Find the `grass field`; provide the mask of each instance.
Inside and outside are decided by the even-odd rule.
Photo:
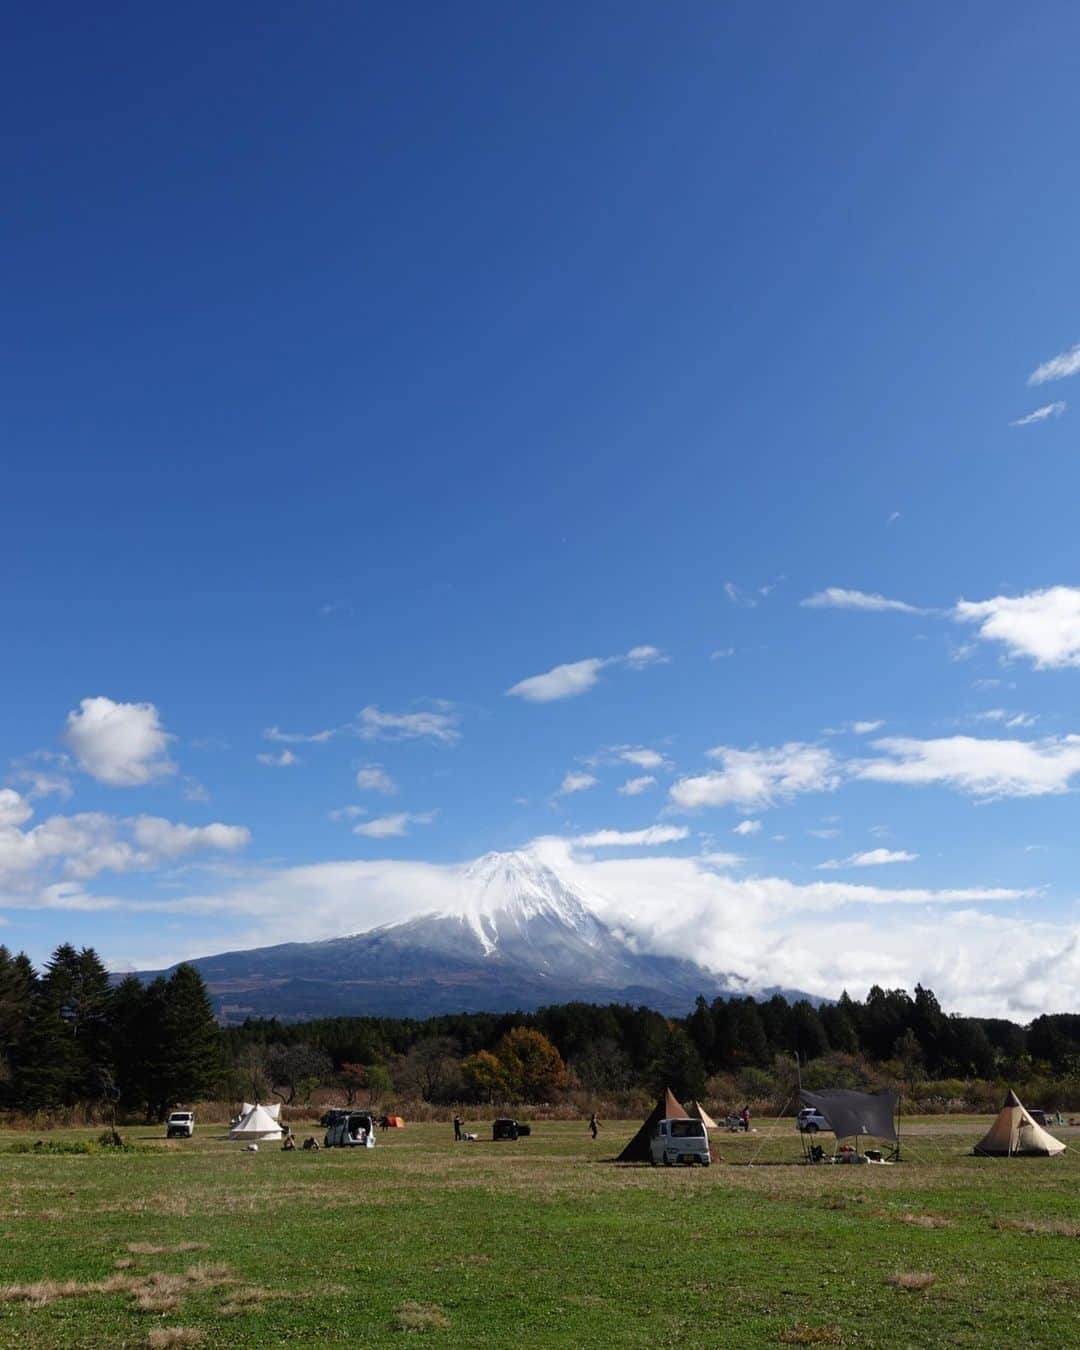
[[[447,1125],[419,1125],[381,1135],[377,1149],[286,1154],[271,1145],[252,1156],[208,1126],[191,1142],[166,1145],[159,1130],[125,1131],[138,1151],[90,1156],[10,1152],[27,1135],[0,1134],[0,1344],[6,1346],[246,1346],[427,1342],[458,1346],[984,1345],[1009,1338],[1024,1346],[1080,1344],[1080,1150],[1049,1160],[988,1160],[967,1156],[986,1120],[939,1118],[907,1126],[906,1161],[894,1167],[797,1166],[801,1150],[791,1121],[751,1137],[718,1136],[726,1164],[696,1171],[614,1167],[609,1161],[634,1127],[608,1123],[595,1145],[582,1124],[541,1123],[526,1141],[454,1145]],[[96,1130],[50,1134],[50,1140],[92,1139]]]

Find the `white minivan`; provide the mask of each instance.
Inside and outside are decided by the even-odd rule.
[[[667,1119],[659,1121],[650,1143],[650,1162],[653,1167],[658,1165],[671,1166],[679,1164],[710,1166],[710,1153],[707,1129],[702,1122],[692,1119]]]

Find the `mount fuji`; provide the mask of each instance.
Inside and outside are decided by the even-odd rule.
[[[435,910],[399,923],[336,939],[279,945],[195,959],[220,1017],[227,1023],[264,1015],[292,1021],[339,1014],[422,1017],[451,1012],[532,1010],[541,1005],[573,1001],[644,1003],[668,1014],[685,1014],[700,993],[708,997],[748,992],[738,976],[718,974],[687,960],[640,952],[632,941],[600,920],[577,891],[546,864],[528,852],[489,853],[462,873],[458,903],[451,909]]]

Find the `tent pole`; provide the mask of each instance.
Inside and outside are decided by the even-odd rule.
[[[901,1161],[901,1134],[902,1108],[903,1098],[901,1093],[898,1098],[897,1125],[897,1135],[895,1157],[895,1161]]]

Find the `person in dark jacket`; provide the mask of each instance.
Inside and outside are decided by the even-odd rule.
[[[454,1136],[455,1142],[460,1142],[463,1137],[462,1128],[463,1122],[460,1115],[455,1115],[453,1119],[454,1131]]]
[[[597,1138],[600,1126],[600,1123],[595,1112],[590,1115],[589,1128],[593,1141]]]

